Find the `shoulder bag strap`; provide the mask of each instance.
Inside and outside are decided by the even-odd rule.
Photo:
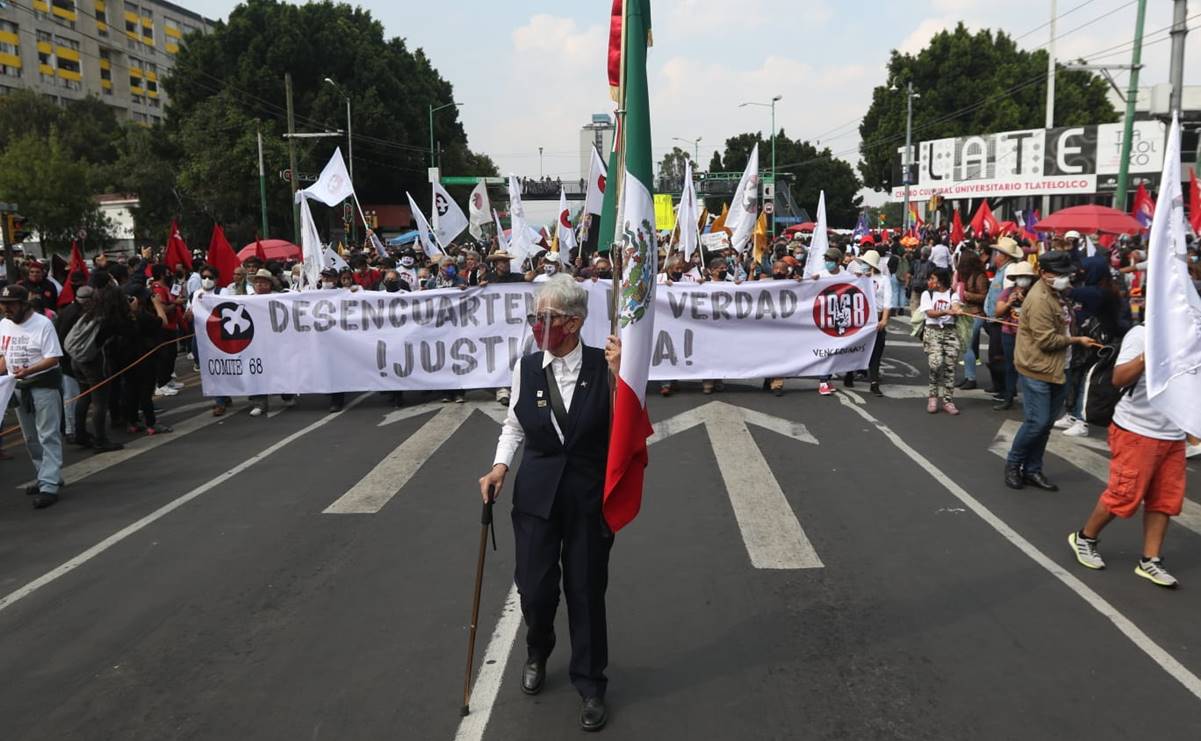
[[[566,439],[567,430],[568,414],[562,397],[552,368],[552,364],[547,364],[544,368],[552,410],[560,431]]]

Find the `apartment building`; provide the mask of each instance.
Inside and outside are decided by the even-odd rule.
[[[94,96],[117,108],[121,115],[150,126],[162,120],[166,97],[161,82],[188,34],[207,33],[215,22],[175,4],[158,0],[0,0],[0,95],[22,88],[35,90],[60,102]]]

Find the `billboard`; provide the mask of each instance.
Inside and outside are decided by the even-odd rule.
[[[1013,131],[919,142],[915,148],[915,159],[910,168],[910,201],[925,201],[935,194],[951,199],[1079,194],[1086,195],[1113,188],[1121,158],[1123,123]],[[1162,168],[1166,129],[1160,121],[1136,121],[1133,128],[1129,172],[1131,176],[1157,174]],[[892,188],[892,198],[897,201],[904,197],[901,165],[904,147],[898,150],[894,181],[902,184]]]

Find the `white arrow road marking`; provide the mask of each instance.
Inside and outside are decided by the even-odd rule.
[[[1048,443],[1047,450],[1092,476],[1104,486],[1108,483],[1109,458],[1092,451],[1071,439],[1064,437],[1058,430],[1054,430]],[[1002,458],[1006,457],[1021,423],[1014,420],[1006,420],[1000,428],[990,447],[990,451]],[[1201,505],[1185,498],[1181,514],[1174,518],[1176,523],[1196,533],[1201,534]]]
[[[395,496],[474,411],[474,405],[452,403],[440,405],[440,411],[398,446],[349,490],[324,510],[325,514],[373,514],[378,512]]]
[[[65,483],[72,484],[166,444],[237,414],[239,410],[231,410],[224,418],[214,417],[207,411],[189,418],[174,427],[173,432],[144,437],[127,443],[125,448],[121,450],[92,456],[62,469],[62,478]],[[33,483],[32,480],[21,483],[17,488],[23,488]]]
[[[823,564],[806,535],[762,453],[747,428],[747,422],[809,444],[819,444],[803,424],[782,419],[722,402],[710,403],[656,423],[656,433],[648,442],[653,444],[699,424],[705,425],[744,543],[753,566],[760,569],[788,569],[821,568]]]
[[[915,450],[890,428],[865,409],[858,406],[844,396],[839,396],[840,402],[848,409],[873,425],[897,448],[923,469],[952,495],[1006,540],[1072,591],[1109,621],[1139,649],[1197,698],[1201,699],[1201,680],[1178,660],[1159,645],[1132,621],[1119,612],[1117,608],[1054,560],[1047,556],[946,475],[928,459]]]
[[[287,447],[300,438],[334,420],[356,406],[371,394],[365,392],[350,401],[343,412],[326,415],[302,429],[287,436],[212,479],[184,494],[113,534],[50,571],[0,599],[0,612],[14,603],[81,566],[93,558],[187,503],[231,479],[266,458]]]

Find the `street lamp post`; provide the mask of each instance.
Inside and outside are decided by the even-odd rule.
[[[771,108],[771,120],[772,124],[771,139],[771,177],[773,189],[773,201],[775,192],[776,182],[776,147],[775,104],[782,99],[782,95],[776,95],[771,99],[770,103],[752,102],[747,102],[741,103],[739,107],[743,107],[751,105]],[[774,201],[771,216],[771,233],[774,238],[775,232],[775,211]]]
[[[446,108],[462,106],[462,104],[453,101],[436,107],[432,104],[429,104],[429,110],[430,158],[430,167],[435,167],[437,164],[435,158],[435,143],[433,121],[433,114]]]
[[[539,145],[538,150],[539,154],[540,174],[540,179],[544,178],[543,157],[543,147]]]
[[[350,96],[335,82],[329,76],[323,79],[344,96],[346,104],[347,128],[348,160],[349,173],[352,189],[354,184],[353,144],[352,131],[351,101]],[[353,243],[358,244],[357,227],[357,222],[352,215],[351,224],[352,234],[351,238]]]
[[[693,161],[694,169],[697,165],[697,161],[699,157],[699,144],[702,140],[702,137],[698,137],[694,140],[677,137],[673,137],[673,141],[679,141],[686,144],[690,144],[694,146],[694,157]]]

